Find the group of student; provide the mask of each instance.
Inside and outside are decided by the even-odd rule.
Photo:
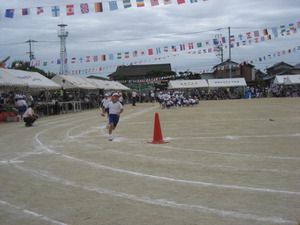
[[[183,93],[184,92],[175,91],[175,92],[171,94],[170,92],[159,92],[157,96],[157,99],[162,109],[166,108],[168,109],[172,107],[178,107],[193,106],[199,103],[199,98],[198,100],[197,96],[192,97],[192,96],[185,97]]]

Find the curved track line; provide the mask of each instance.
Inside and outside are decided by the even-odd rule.
[[[172,201],[161,199],[149,199],[148,197],[144,197],[127,194],[122,192],[118,192],[85,184],[84,185],[68,180],[48,174],[49,173],[43,173],[40,171],[31,170],[20,166],[14,166],[17,168],[32,175],[33,176],[41,178],[64,185],[79,188],[84,190],[98,193],[120,198],[131,200],[148,204],[186,210],[191,210],[203,213],[207,213],[214,214],[221,216],[233,217],[234,218],[246,220],[251,220],[263,222],[267,222],[277,224],[296,224],[292,221],[283,219],[284,218],[272,217],[263,217],[257,216],[253,214],[245,214],[233,211],[220,210],[200,205],[195,205],[183,204]]]

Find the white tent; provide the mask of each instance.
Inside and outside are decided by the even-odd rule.
[[[0,86],[17,87],[25,87],[43,89],[59,89],[61,85],[59,85],[42,75],[37,72],[32,72],[20,70],[6,69],[0,68]]]
[[[65,80],[65,88],[68,89],[86,89],[93,90],[98,89],[97,87],[91,84],[82,78],[81,77],[77,77],[68,75],[57,75],[51,79],[53,81],[61,86],[63,80]]]
[[[286,80],[289,75],[277,75],[275,78],[273,83],[276,84],[284,84],[285,82],[285,78]]]
[[[244,78],[233,78],[229,79],[209,79],[208,82],[209,87],[213,88],[214,87],[243,87],[247,86],[246,82]]]
[[[200,79],[198,80],[177,80],[169,81],[169,85],[168,89],[180,89],[195,88],[199,88],[208,87],[208,83],[204,79]]]
[[[290,75],[284,80],[284,84],[289,85],[296,84],[300,84],[300,75]]]
[[[93,79],[89,78],[82,78],[85,80],[98,88],[99,89],[110,90],[114,91],[113,90],[119,91],[117,90],[129,90],[131,89],[123,85],[118,82],[106,80]]]

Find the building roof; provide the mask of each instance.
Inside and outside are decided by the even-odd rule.
[[[117,75],[134,76],[141,76],[146,75],[146,73],[154,70],[167,71],[171,71],[171,64],[149,64],[147,65],[136,65],[122,66],[118,66],[116,72],[110,74],[108,77],[113,77]]]
[[[291,68],[293,68],[293,66],[289,64],[284,62],[285,61],[280,61],[282,62],[279,62],[270,67],[267,68],[267,70],[273,69],[281,65],[286,65]]]
[[[222,63],[216,65],[212,68],[216,68],[221,66],[234,65],[239,65],[239,63],[235,62],[231,60],[231,61],[228,59]],[[248,63],[249,64],[245,64],[252,67],[255,67],[253,65]]]
[[[86,77],[89,78],[94,79],[105,80],[109,80],[109,79],[104,77],[93,75]]]

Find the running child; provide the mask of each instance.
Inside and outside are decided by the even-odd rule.
[[[119,94],[117,93],[113,93],[111,101],[104,107],[109,110],[109,141],[113,141],[112,132],[116,128],[119,121],[120,115],[123,111],[124,110],[122,104],[118,101],[119,97]]]

